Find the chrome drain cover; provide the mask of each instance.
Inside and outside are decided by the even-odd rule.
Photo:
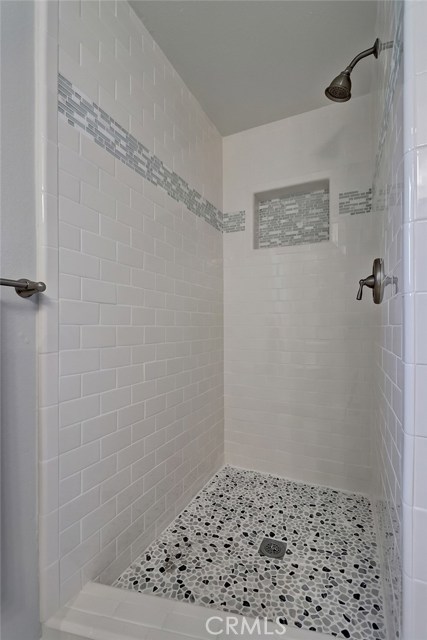
[[[276,559],[280,559],[284,557],[286,550],[286,543],[284,542],[275,540],[271,538],[264,538],[260,545],[259,550],[260,555],[270,557]]]

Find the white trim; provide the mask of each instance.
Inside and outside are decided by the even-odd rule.
[[[158,597],[115,588],[95,583],[88,583],[81,592],[44,624],[43,633],[43,640],[136,640],[204,640],[215,639],[224,640],[230,636],[209,634],[206,629],[206,621],[215,615],[223,619],[229,614],[225,612]],[[276,625],[269,623],[269,638],[285,638],[285,640],[333,640],[333,636],[288,627],[284,635],[273,635]],[[244,640],[267,636],[250,635],[246,633],[232,636]],[[241,620],[243,616],[234,616]]]

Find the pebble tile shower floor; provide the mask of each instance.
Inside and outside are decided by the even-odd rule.
[[[356,640],[384,640],[385,636],[378,557],[371,506],[368,498],[331,489],[306,485],[250,471],[225,466],[151,546],[119,577],[114,586],[189,602],[242,615],[266,617],[272,621],[279,617],[284,624]],[[286,542],[287,547],[284,559],[274,560],[259,555],[259,546],[265,536]]]

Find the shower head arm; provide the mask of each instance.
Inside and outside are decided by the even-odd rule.
[[[358,54],[344,70],[335,78],[332,81],[325,91],[325,94],[327,98],[335,102],[347,102],[351,97],[351,74],[353,69],[361,59],[372,55],[376,58],[378,58],[380,53],[383,49],[387,49],[393,47],[393,41],[381,44],[377,37],[374,44],[371,48],[365,50]]]
[[[344,73],[350,73],[356,65],[360,60],[373,54],[375,58],[378,58],[381,48],[379,39],[377,38],[373,46],[363,51],[356,56],[351,62],[345,70]]]

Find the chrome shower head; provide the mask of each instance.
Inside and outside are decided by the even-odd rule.
[[[381,49],[379,38],[377,38],[373,46],[357,55],[351,62],[346,69],[337,76],[325,90],[325,95],[331,100],[337,102],[345,102],[351,99],[351,81],[350,74],[357,63],[362,59],[370,55],[374,55],[377,59]],[[393,44],[391,43],[387,43],[387,48]]]

